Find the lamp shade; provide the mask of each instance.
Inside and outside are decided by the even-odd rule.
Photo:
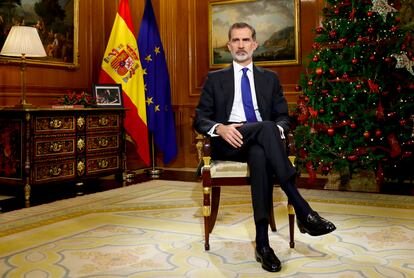
[[[46,53],[36,28],[27,26],[13,26],[10,31],[2,48],[0,54],[5,56],[20,57],[23,55],[26,57],[45,57]]]

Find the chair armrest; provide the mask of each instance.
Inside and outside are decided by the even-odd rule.
[[[287,151],[288,155],[293,156],[295,156],[296,155],[296,151],[294,137],[294,135],[290,130],[287,135]]]
[[[198,176],[201,175],[201,168],[204,166],[208,167],[210,166],[211,154],[210,137],[201,134],[196,132],[196,139],[195,137],[198,157],[199,162],[198,165],[196,173]]]

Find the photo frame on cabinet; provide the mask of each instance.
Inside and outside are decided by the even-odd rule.
[[[31,26],[36,27],[46,52],[47,57],[35,58],[27,58],[25,63],[51,67],[62,67],[70,69],[74,69],[79,67],[78,60],[78,39],[79,17],[79,0],[55,1],[59,5],[51,7],[47,6],[48,1],[36,0],[24,1],[19,5],[0,5],[0,49],[2,48],[7,37],[8,33],[12,26],[19,25]],[[18,57],[13,57],[0,56],[0,64],[20,64],[22,60]]]
[[[118,107],[122,108],[123,107],[123,103],[122,88],[121,84],[94,84],[93,87],[93,95],[96,100],[96,104],[97,106],[102,108],[107,107]]]
[[[296,65],[300,63],[299,48],[300,43],[299,40],[300,24],[299,20],[300,14],[300,0],[235,0],[219,1],[209,0],[209,64],[210,68],[221,68],[226,66],[232,62],[232,57],[227,47],[228,37],[228,31],[231,25],[236,22],[245,22],[252,26],[256,29],[257,39],[259,45],[253,55],[253,59],[256,65],[263,66]]]

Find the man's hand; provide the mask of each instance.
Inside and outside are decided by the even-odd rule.
[[[241,147],[243,143],[243,137],[241,133],[236,129],[244,124],[240,123],[239,124],[235,124],[225,125],[221,124],[216,127],[215,132],[216,134],[220,136],[227,142],[232,146],[235,148]]]

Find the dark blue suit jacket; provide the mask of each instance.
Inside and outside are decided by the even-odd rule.
[[[209,73],[202,89],[199,103],[195,111],[194,127],[196,131],[202,134],[206,134],[216,123],[222,123],[224,124],[228,122],[232,107],[234,98],[234,76],[233,67],[232,65],[223,69]],[[263,121],[274,121],[283,128],[286,133],[289,128],[288,106],[279,80],[276,74],[272,71],[259,67],[253,66],[253,70],[256,94],[259,110]]]

